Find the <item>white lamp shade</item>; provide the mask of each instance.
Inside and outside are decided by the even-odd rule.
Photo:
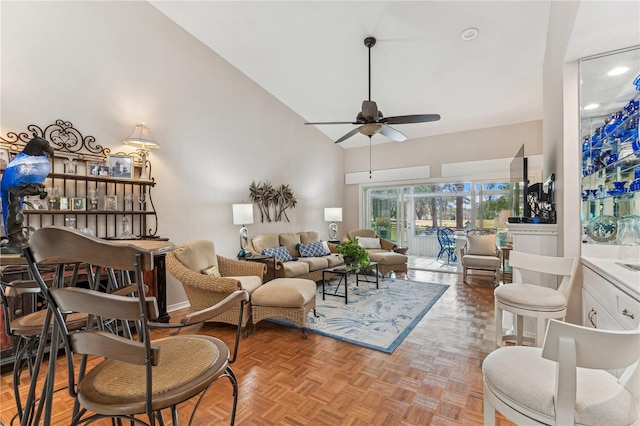
[[[325,208],[324,211],[324,220],[328,222],[341,222],[342,220],[342,208]]]
[[[253,204],[232,204],[233,212],[233,225],[240,225],[253,224]]]
[[[154,140],[150,134],[149,128],[144,123],[140,123],[135,126],[133,131],[130,136],[126,139],[124,141],[125,144],[142,148],[157,148],[159,147],[158,143]]]

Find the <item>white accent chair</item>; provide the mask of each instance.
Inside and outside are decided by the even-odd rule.
[[[494,282],[499,285],[501,259],[499,255],[499,251],[496,245],[496,235],[494,230],[472,229],[467,232],[466,241],[465,245],[461,249],[461,262],[463,269],[463,282],[467,283],[468,269],[487,271],[493,272],[494,276]]]
[[[553,319],[549,321],[543,348],[512,346],[497,349],[486,357],[482,365],[483,377],[484,425],[495,426],[495,410],[513,422],[524,425],[540,424],[549,425],[630,425],[640,423],[640,374],[639,370],[640,348],[640,330],[624,331],[612,331],[595,329],[562,322]],[[619,379],[607,370],[624,369]]]
[[[510,251],[509,263],[513,270],[513,283],[501,285],[494,290],[496,343],[500,346],[506,340],[511,341],[515,339],[517,345],[521,345],[525,341],[536,346],[541,346],[545,329],[545,323],[548,319],[553,318],[564,320],[566,313],[568,300],[575,277],[578,264],[578,259],[574,257],[556,257],[533,254],[516,251]],[[523,271],[527,271],[563,277],[557,290],[541,285],[523,283]],[[502,327],[503,311],[512,312],[516,318],[516,335],[502,335]],[[524,337],[523,328],[524,317],[533,317],[536,321],[536,331],[535,338]]]

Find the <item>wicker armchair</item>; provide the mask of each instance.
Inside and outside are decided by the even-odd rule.
[[[344,241],[359,237],[379,239],[379,248],[367,248],[369,255],[369,259],[378,263],[378,270],[383,276],[392,271],[397,272],[407,272],[408,268],[407,264],[408,258],[404,253],[407,250],[399,248],[395,242],[379,237],[374,230],[368,229],[357,229],[349,231],[343,238]]]
[[[263,263],[236,260],[223,257],[215,254],[215,248],[213,242],[204,240],[198,240],[180,244],[166,256],[166,266],[168,271],[181,282],[190,304],[191,313],[215,305],[236,290],[246,290],[249,294],[262,285],[264,275],[267,267]],[[222,322],[237,325],[239,313],[239,306],[208,320],[210,322]],[[249,305],[244,311],[241,325],[244,329],[249,318],[251,310]],[[216,265],[220,276],[208,275],[202,271]]]

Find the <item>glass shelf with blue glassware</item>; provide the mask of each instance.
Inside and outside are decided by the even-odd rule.
[[[637,173],[640,166],[640,142],[638,138],[638,112],[640,101],[640,92],[622,110],[615,113],[591,134],[583,139],[582,152],[582,196],[584,201],[622,195],[628,192],[635,192],[640,190]]]
[[[640,142],[638,134],[638,123],[640,100],[640,45],[628,48],[580,59],[580,107],[581,197],[582,242],[596,244],[640,244],[637,238],[628,238],[624,230],[627,223],[634,229],[638,228],[640,219]]]

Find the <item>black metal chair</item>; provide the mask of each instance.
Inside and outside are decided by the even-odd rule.
[[[455,231],[451,228],[439,228],[437,231],[437,235],[438,241],[440,245],[440,250],[438,254],[437,259],[438,261],[445,253],[447,256],[447,263],[455,262],[457,261],[456,248],[456,242]]]
[[[153,252],[132,245],[116,244],[65,227],[45,227],[37,230],[32,234],[29,247],[24,250],[30,270],[48,303],[48,312],[54,323],[52,335],[61,339],[52,339],[52,353],[56,352],[58,341],[65,351],[68,369],[68,391],[75,400],[75,406],[70,424],[89,423],[101,418],[128,419],[133,423],[148,425],[165,424],[162,413],[165,409],[171,412],[172,424],[178,425],[178,404],[193,398],[197,399],[188,423],[193,423],[195,413],[208,390],[217,380],[227,377],[233,386],[233,401],[230,424],[234,425],[238,394],[238,382],[230,365],[236,358],[242,322],[238,321],[234,352],[219,338],[196,334],[173,335],[157,340],[150,340],[151,327],[184,327],[200,323],[240,303],[240,318],[248,298],[247,291],[236,291],[214,306],[188,315],[178,324],[159,324],[152,322],[159,316],[156,297],[146,297],[142,272],[153,270]],[[83,288],[62,286],[59,280],[66,265],[79,263],[114,271],[127,271],[137,292],[134,297]],[[64,318],[72,312],[81,312],[91,315],[90,327],[80,331],[72,331],[67,328]],[[48,288],[38,270],[38,263],[57,264],[55,285]],[[55,362],[50,362],[43,399],[47,399],[45,420],[50,412],[53,381],[55,377]],[[103,324],[115,320],[134,323],[136,331],[130,335],[114,332]],[[106,358],[90,369],[85,362],[88,355],[99,355]],[[31,388],[27,405],[34,400]]]
[[[0,281],[0,302],[5,320],[5,332],[8,337],[16,340],[13,367],[13,389],[18,418],[22,420],[23,410],[22,400],[19,390],[22,374],[26,368],[29,373],[29,377],[33,377],[36,354],[43,333],[43,327],[47,313],[46,306],[42,309],[24,315],[14,316],[9,307],[16,309],[24,303],[31,303],[35,305],[43,300],[39,297],[41,290],[35,280],[14,280],[10,282]],[[72,314],[66,320],[68,329],[77,330],[86,326],[88,316],[81,314]],[[30,297],[37,298],[29,302],[21,299]],[[51,326],[46,332],[45,341],[51,332]]]

